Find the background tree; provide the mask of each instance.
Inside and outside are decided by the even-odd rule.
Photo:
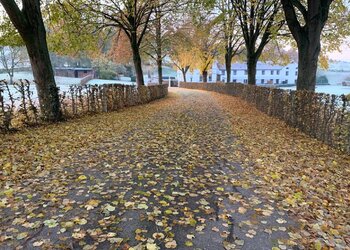
[[[150,24],[148,32],[146,36],[143,49],[146,54],[156,63],[157,67],[158,79],[158,83],[162,84],[163,75],[162,68],[164,59],[167,55],[169,51],[169,36],[171,32],[169,25],[169,23],[173,21],[171,13],[174,9],[176,5],[176,2],[168,1],[168,4],[157,4],[154,9],[153,20]]]
[[[40,0],[21,0],[22,8],[20,9],[15,0],[0,0],[0,2],[3,6],[13,24],[18,31],[26,46],[30,60],[36,85],[39,99],[42,117],[44,120],[51,121],[57,121],[61,120],[62,116],[59,99],[58,90],[56,86],[55,80],[47,45],[45,24],[44,24],[40,7]]]
[[[199,69],[201,73],[203,78],[203,82],[208,82],[208,73],[215,59],[218,55],[220,43],[220,39],[218,39],[220,32],[218,25],[219,18],[213,9],[213,6],[210,2],[206,4],[200,3],[195,11],[193,11],[192,16],[193,34],[192,39],[193,50],[192,48],[193,59],[195,63],[194,66]]]
[[[98,29],[104,29],[109,27],[120,28],[125,33],[129,40],[133,56],[133,61],[136,74],[136,82],[138,86],[144,85],[144,82],[140,49],[143,40],[151,21],[154,10],[158,3],[158,0],[131,0],[115,1],[111,0],[101,1],[91,1],[81,0],[77,1],[67,0],[68,3],[77,11],[82,13],[87,12],[89,13],[83,22],[87,25],[92,25]]]
[[[8,16],[4,15],[2,18],[0,25],[0,62],[6,72],[9,76],[10,80],[10,84],[13,84],[14,71],[15,67],[22,63],[27,59],[27,55],[22,47],[25,45],[23,40],[14,26]]]
[[[118,64],[128,64],[132,63],[133,56],[130,44],[130,41],[127,36],[123,31],[119,29],[116,33],[114,37],[112,39],[112,44],[108,54],[110,59],[114,62]]]
[[[194,64],[192,49],[193,49],[193,34],[191,34],[192,28],[187,25],[183,25],[172,34],[170,40],[170,58],[176,68],[181,71],[183,77],[183,81],[187,83],[186,74]]]
[[[297,45],[298,51],[298,68],[297,89],[315,91],[316,80],[316,76],[318,65],[319,56],[321,51],[321,36],[324,29],[329,18],[331,3],[334,8],[331,14],[336,15],[336,20],[333,24],[337,23],[337,25],[331,25],[325,33],[328,39],[337,44],[342,39],[339,39],[339,35],[344,35],[344,26],[348,29],[347,25],[344,24],[349,22],[349,14],[346,7],[342,1],[330,0],[315,0],[311,1],[287,0],[281,0],[287,23],[290,30]],[[324,66],[324,57],[321,62]],[[338,35],[337,38],[333,35]]]
[[[244,43],[243,37],[239,25],[237,25],[238,21],[231,0],[217,0],[217,6],[220,13],[219,17],[221,33],[224,49],[225,68],[226,68],[227,75],[226,80],[228,84],[231,80],[231,76],[232,60],[235,55],[239,55],[242,51],[242,46]]]
[[[194,42],[194,46],[191,52],[193,59],[195,63],[194,65],[198,68],[202,76],[204,82],[208,82],[208,72],[211,68],[215,59],[218,54],[218,41],[214,38],[215,36],[212,32],[210,35],[210,30],[208,26],[198,26],[195,32],[195,36],[196,38]]]
[[[248,84],[256,85],[256,68],[258,60],[263,51],[264,48],[279,30],[282,26],[284,22],[279,16],[279,12],[281,9],[281,5],[279,0],[257,0],[253,1],[249,0],[231,0],[240,25],[245,43],[247,60],[248,76]]]
[[[181,71],[183,77],[183,81],[186,82],[187,82],[187,76],[186,78],[187,73],[191,67],[191,65],[193,62],[193,60],[192,55],[190,50],[187,50],[183,48],[177,47],[179,48],[175,48],[176,52],[175,53],[171,55],[171,59],[176,68]]]
[[[27,54],[25,52],[23,47],[0,46],[0,62],[1,64],[4,68],[10,79],[9,84],[13,84],[14,71],[16,67],[25,62],[27,58]]]

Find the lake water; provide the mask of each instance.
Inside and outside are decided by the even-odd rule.
[[[350,86],[334,85],[319,85],[321,86],[316,86],[316,92],[321,93],[331,94],[338,95],[342,95],[342,94],[346,95],[350,94]],[[296,90],[296,89],[295,85],[294,87],[281,87],[281,89],[285,89]]]
[[[59,87],[61,93],[64,92],[68,92],[69,90],[69,86],[74,85],[79,85],[81,80],[80,78],[60,77],[55,76],[57,87]],[[118,84],[133,85],[136,83],[125,81],[110,80],[98,79],[94,79],[90,81],[87,83],[93,85],[114,84]],[[14,81],[17,81],[21,79],[26,79],[30,81],[33,81],[33,76],[31,72],[16,72],[14,77]],[[34,84],[30,85],[30,89],[33,93],[33,101],[37,101],[37,93],[36,88]],[[15,99],[19,97],[20,96],[14,86],[10,86],[10,91],[13,95]],[[0,74],[0,80],[4,79],[8,81],[9,79],[8,75],[6,74]],[[4,93],[5,101],[6,102],[8,102],[9,98],[6,89]]]

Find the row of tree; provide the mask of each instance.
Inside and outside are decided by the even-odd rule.
[[[131,0],[108,0],[100,1],[74,0],[50,0],[43,3],[39,0],[23,0],[19,2],[12,0],[0,0],[8,16],[3,21],[0,43],[10,43],[18,40],[26,45],[37,87],[41,110],[44,119],[50,121],[59,121],[62,117],[59,104],[59,98],[49,54],[49,48],[61,54],[75,54],[79,51],[84,51],[92,56],[109,56],[118,58],[130,56],[134,66],[137,85],[144,85],[142,58],[146,55],[154,61],[158,69],[159,84],[162,82],[162,65],[165,57],[169,56],[175,64],[184,74],[192,68],[198,68],[202,72],[203,80],[207,80],[208,72],[214,60],[219,59],[225,61],[227,78],[230,82],[231,64],[234,56],[241,54],[246,57],[248,72],[248,84],[256,84],[256,64],[265,51],[276,51],[274,45],[279,43],[295,45],[299,51],[297,89],[315,91],[316,75],[321,49],[321,37],[325,49],[336,48],[347,34],[345,22],[349,23],[349,13],[343,0],[315,0],[311,1],[297,0]],[[13,40],[13,27],[17,30],[19,36]],[[265,59],[272,61],[272,57]]]
[[[298,62],[298,70],[297,89],[315,91],[317,67],[320,65],[324,67],[328,65],[325,55],[327,51],[337,49],[350,32],[344,27],[343,23],[349,23],[349,11],[344,1],[301,1],[291,0],[287,1],[273,0],[217,0],[208,2],[207,8],[201,7],[195,14],[191,21],[192,27],[189,32],[188,24],[177,30],[176,44],[170,54],[179,70],[183,73],[185,79],[186,72],[192,67],[200,70],[204,81],[206,81],[207,70],[211,67],[210,63],[216,59],[224,62],[227,74],[226,78],[227,82],[231,82],[231,65],[233,57],[240,54],[240,60],[247,61],[248,84],[256,84],[256,68],[258,60],[284,64],[292,59]],[[298,56],[293,59],[293,54],[283,49],[286,45],[297,48]],[[321,38],[323,47],[323,53],[321,53]],[[180,46],[178,41],[183,42]]]

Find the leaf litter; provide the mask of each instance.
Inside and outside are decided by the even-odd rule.
[[[262,241],[269,248],[290,249],[302,242],[307,246],[315,236],[306,225],[308,217],[298,220],[302,227],[287,215],[286,211],[295,212],[300,203],[306,202],[304,188],[288,189],[289,195],[278,183],[286,177],[282,166],[276,165],[272,173],[252,168],[257,164],[265,165],[267,156],[261,155],[257,159],[250,146],[255,142],[247,141],[242,126],[236,127],[235,119],[241,119],[232,115],[221,106],[232,107],[235,98],[188,90],[173,90],[168,98],[143,106],[131,108],[118,112],[87,117],[61,124],[52,125],[5,136],[0,146],[1,151],[0,234],[0,245],[7,247],[22,247],[96,249],[106,248],[125,249],[170,249],[181,248],[216,249],[220,248],[235,249],[257,245]],[[339,238],[345,231],[333,224],[333,234]],[[321,235],[316,237],[325,245]],[[304,177],[305,184],[310,180]],[[319,229],[325,229],[323,223]]]

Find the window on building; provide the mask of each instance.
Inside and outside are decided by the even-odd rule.
[[[279,79],[276,79],[276,84],[279,84]]]
[[[290,75],[289,74],[289,71],[286,71],[286,76]]]
[[[201,74],[200,79],[199,81],[202,82],[203,80],[203,78]]]
[[[288,79],[284,82],[287,84],[288,84]]]
[[[264,79],[261,79],[261,84],[264,84]]]
[[[237,83],[237,80],[235,79],[234,78],[232,82],[234,83]]]
[[[271,75],[274,75],[274,70],[271,70]]]
[[[247,70],[244,71],[245,75],[247,75]]]
[[[212,82],[212,76],[210,74],[209,79],[209,80],[207,81]]]
[[[280,70],[277,70],[276,74],[277,73],[278,76],[280,74]]]
[[[265,70],[262,70],[262,75],[265,75]]]
[[[233,70],[233,75],[237,75],[237,70]]]
[[[248,80],[246,79],[244,79],[244,83],[247,84],[248,82]]]
[[[273,79],[270,79],[270,83],[273,84]]]
[[[296,77],[298,75],[298,71],[296,71],[295,73]]]
[[[216,81],[219,82],[221,81],[221,75],[217,75],[217,77]]]

